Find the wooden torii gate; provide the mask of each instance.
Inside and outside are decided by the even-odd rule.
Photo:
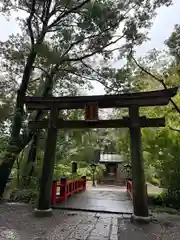
[[[134,217],[147,218],[149,215],[148,211],[147,196],[143,163],[141,140],[141,128],[148,127],[161,127],[165,126],[165,118],[148,118],[139,116],[139,107],[156,106],[160,106],[167,105],[171,97],[175,96],[178,88],[170,88],[172,89],[147,92],[113,95],[85,96],[61,97],[50,97],[46,98],[40,97],[32,97],[26,96],[24,100],[27,110],[50,110],[49,118],[38,121],[31,121],[29,124],[29,128],[34,129],[47,129],[47,137],[44,155],[41,180],[40,183],[40,191],[37,208],[35,211],[37,215],[48,215],[52,214],[51,205],[51,189],[53,177],[55,151],[56,147],[56,142],[58,130],[64,128],[68,129],[89,128],[130,128],[130,142],[132,169],[133,195]],[[109,120],[98,120],[98,108],[129,108],[129,116],[121,119]],[[59,117],[59,111],[64,109],[85,109],[85,120],[64,120]]]

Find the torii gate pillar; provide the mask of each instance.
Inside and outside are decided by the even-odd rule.
[[[148,211],[147,191],[146,186],[144,170],[143,163],[142,151],[141,138],[141,130],[140,125],[139,110],[138,106],[133,106],[129,108],[129,114],[131,122],[130,133],[130,142],[131,154],[132,174],[133,194],[134,215],[133,217],[138,220],[141,218],[148,219],[149,214]]]
[[[55,154],[57,137],[58,129],[57,129],[58,109],[54,108],[52,108],[50,112],[49,125],[48,123],[47,137],[44,155],[41,178],[40,183],[40,189],[37,207],[35,210],[35,215],[39,217],[52,216],[51,201],[51,195],[52,187],[53,175],[55,159]]]

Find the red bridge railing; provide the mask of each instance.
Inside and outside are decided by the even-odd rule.
[[[70,180],[65,179],[67,178],[61,178],[61,182],[53,181],[52,188],[52,195],[51,199],[52,205],[56,205],[55,204],[65,200],[74,193],[86,190],[86,176],[84,176],[78,179]]]
[[[128,180],[127,183],[126,188],[127,186],[127,191],[129,194],[132,200],[133,196],[133,191],[132,184],[132,180]],[[145,184],[145,189],[147,195],[147,184]]]
[[[127,191],[129,194],[132,200],[133,197],[132,190],[132,181],[128,180],[127,183]]]

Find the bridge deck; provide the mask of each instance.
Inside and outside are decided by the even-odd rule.
[[[81,210],[90,211],[97,211],[101,212],[118,213],[132,213],[133,209],[132,202],[127,193],[125,187],[109,186],[105,186],[107,187],[95,187],[97,188],[88,187],[86,191],[72,196],[67,200],[63,202],[57,206],[63,209]]]

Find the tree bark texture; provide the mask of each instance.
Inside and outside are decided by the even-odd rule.
[[[32,134],[32,136],[31,140],[32,140],[28,156],[27,161],[25,164],[25,166],[29,165],[29,168],[25,167],[23,172],[22,173],[23,176],[22,181],[22,187],[23,185],[27,187],[30,185],[31,181],[31,177],[32,177],[35,170],[35,164],[37,152],[38,142],[40,134],[40,132],[36,132]],[[42,94],[42,97],[52,96],[53,84],[53,76],[48,76],[50,77],[46,77]],[[39,119],[43,117],[43,110],[42,112],[41,110],[37,112],[35,118],[38,122]],[[28,172],[27,170],[28,168]]]
[[[53,178],[54,165],[55,161],[55,154],[56,146],[57,134],[58,130],[56,126],[56,122],[58,118],[58,109],[51,109],[51,113],[50,114],[48,131],[46,144],[45,149],[41,178],[40,183],[40,190],[38,202],[38,207],[36,207],[40,210],[46,210],[50,208],[51,204],[51,194]]]
[[[32,50],[29,55],[27,61],[24,71],[21,84],[17,94],[16,104],[15,109],[10,138],[9,141],[7,148],[7,151],[0,165],[0,198],[2,198],[8,179],[11,172],[11,170],[17,157],[21,150],[19,136],[22,125],[23,111],[23,100],[25,96],[27,89],[33,66],[37,53]]]
[[[131,154],[132,174],[133,193],[133,197],[134,215],[137,216],[144,217],[148,217],[148,210],[147,195],[147,191],[146,187],[144,170],[142,153],[141,132],[139,118],[139,111],[138,107],[134,106],[129,108],[129,113],[130,117],[132,126],[131,125],[130,132],[130,140]]]

